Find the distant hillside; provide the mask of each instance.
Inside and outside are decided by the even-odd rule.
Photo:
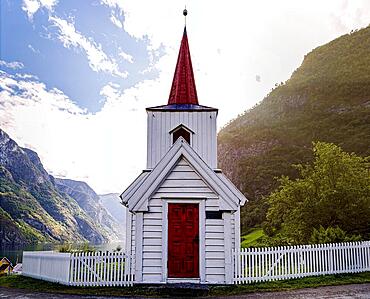
[[[289,80],[272,91],[257,105],[229,123],[218,135],[218,145],[219,165],[228,176],[244,193],[251,200],[242,211],[242,221],[244,229],[260,224],[264,220],[267,204],[261,199],[277,187],[276,177],[286,175],[294,178],[297,174],[296,169],[290,165],[312,160],[310,150],[313,141],[321,141],[332,142],[339,145],[346,151],[365,156],[370,154],[370,28],[370,27],[342,36],[327,44],[317,48],[305,56],[302,65],[294,72]]]
[[[70,192],[55,182],[64,182],[50,176],[44,168],[37,154],[31,150],[19,147],[5,132],[0,129],[0,245],[18,245],[28,243],[47,241],[82,241],[101,242],[118,238],[114,227],[110,227],[105,221],[114,221],[100,204],[93,201],[97,199],[96,194],[84,183],[76,182],[77,185],[82,184],[89,190],[88,195],[95,194],[95,199],[91,199],[87,194],[83,201],[83,192],[77,193]],[[104,221],[100,221],[96,215],[104,215]]]
[[[105,208],[115,219],[120,225],[121,223],[121,227],[125,230],[126,226],[126,209],[121,203],[121,201],[118,193],[108,193],[110,194],[99,195],[100,201],[100,202]]]
[[[55,181],[58,190],[67,194],[74,199],[75,199],[79,206],[94,220],[101,225],[102,229],[104,229],[110,240],[123,239],[125,235],[125,230],[123,230],[123,223],[114,217],[112,216],[111,212],[101,200],[99,196],[95,192],[86,182],[70,180],[71,179],[64,179],[56,178]],[[116,212],[119,213],[119,211],[116,207]],[[120,208],[122,209],[122,205]],[[117,199],[118,202],[118,196]]]

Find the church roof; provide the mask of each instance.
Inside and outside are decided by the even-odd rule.
[[[185,27],[182,39],[177,62],[173,80],[169,97],[168,104],[191,104],[198,105],[198,100],[195,82],[191,59],[188,41],[186,27]]]
[[[199,105],[198,100],[194,76],[191,59],[186,28],[185,26],[181,43],[177,62],[170,93],[168,103],[167,105],[156,106],[147,108],[147,111],[210,111],[218,111],[218,109],[206,106]]]
[[[228,210],[235,211],[239,205],[243,205],[247,200],[241,192],[234,186],[232,182],[227,179],[225,175],[218,170],[211,169],[194,150],[181,136],[156,166],[152,170],[148,170],[139,175],[135,181],[121,194],[122,203],[129,208],[130,211],[148,211],[148,202],[151,197],[161,185],[166,177],[169,175],[179,159],[185,158],[193,168],[207,184],[219,197],[219,206],[220,210]]]

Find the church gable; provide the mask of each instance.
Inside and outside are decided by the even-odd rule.
[[[245,198],[235,187],[231,182],[225,179],[224,175],[220,175],[210,168],[181,136],[163,158],[149,174],[138,183],[134,183],[135,188],[129,187],[121,196],[123,202],[127,204],[130,211],[148,211],[148,201],[152,196],[160,187],[167,188],[172,188],[171,190],[181,187],[182,188],[197,190],[196,187],[203,188],[209,188],[213,193],[218,195],[219,199],[219,206],[220,210],[226,210],[235,211],[240,204],[244,204]],[[177,162],[184,158],[188,164],[195,172],[175,172],[173,170],[177,165]],[[199,175],[200,181],[197,177],[191,178],[195,173]],[[179,186],[172,186],[178,181]],[[182,173],[185,177],[180,180]],[[167,182],[164,181],[171,175]],[[198,184],[198,186],[193,185],[191,184]],[[178,165],[180,167],[185,165]],[[186,176],[189,176],[188,180]]]
[[[187,159],[182,155],[168,175],[159,186],[155,193],[153,194],[152,198],[164,198],[162,197],[171,198],[187,198],[185,197],[194,198],[219,198],[215,191],[211,189],[200,175],[196,172]]]

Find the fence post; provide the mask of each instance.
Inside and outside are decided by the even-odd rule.
[[[65,281],[67,285],[70,285],[70,281],[71,281],[70,277],[72,272],[71,273],[72,262],[72,258],[71,258],[72,256],[70,252],[67,258],[69,266],[68,267],[66,274]]]

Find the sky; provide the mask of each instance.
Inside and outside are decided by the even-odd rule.
[[[159,0],[155,1],[115,0],[0,0],[0,126],[21,146],[35,150],[49,173],[55,176],[85,181],[99,193],[122,192],[146,166],[146,108],[167,103],[184,25],[183,8],[188,8],[187,29],[198,95],[200,104],[219,108],[218,128],[225,126],[228,122],[256,104],[278,83],[286,81],[303,60],[305,54],[317,47],[353,30],[368,26],[370,22],[370,0],[319,0],[301,1],[291,0],[229,1],[193,0],[183,1]]]

